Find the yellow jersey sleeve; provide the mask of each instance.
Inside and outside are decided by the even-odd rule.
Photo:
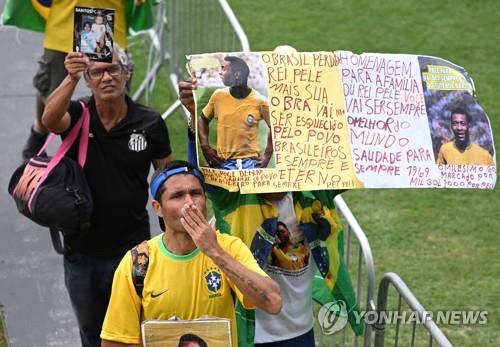
[[[210,98],[207,104],[203,109],[203,115],[205,118],[210,120],[214,118],[215,114],[215,105],[214,107],[217,91],[217,89],[210,97]]]
[[[260,106],[260,112],[262,116],[262,118],[268,126],[271,126],[269,112],[269,107],[266,101],[264,99],[263,102]]]
[[[443,150],[442,145],[439,151],[438,156],[436,163],[439,165],[443,165],[447,163],[446,162],[443,154]]]
[[[115,272],[112,288],[111,298],[108,307],[100,337],[102,339],[129,344],[141,344],[141,300],[135,290],[132,280],[132,261],[130,252],[127,252]]]

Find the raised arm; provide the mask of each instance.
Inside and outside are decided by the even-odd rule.
[[[167,164],[173,160],[173,156],[171,155],[169,155],[161,159],[154,159],[152,162],[153,166],[155,170],[161,167],[165,167]]]
[[[42,118],[42,123],[46,128],[55,133],[61,133],[68,129],[71,123],[70,115],[67,111],[74,91],[83,73],[88,68],[88,58],[79,52],[70,52],[66,57],[65,64],[68,74],[58,87],[51,93],[47,100]]]
[[[211,148],[209,144],[209,122],[210,122],[203,114],[197,119],[199,120],[198,125],[198,135],[202,149],[207,148]]]
[[[193,118],[195,115],[195,106],[193,90],[196,88],[196,78],[190,78],[179,82],[178,86],[179,90],[179,99],[184,107],[188,110],[191,116],[190,120],[191,122],[190,126],[193,130],[194,126],[194,122]]]
[[[279,285],[270,278],[257,273],[246,267],[220,247],[217,241],[216,233],[213,227],[209,225],[202,213],[197,209],[195,205],[185,205],[182,211],[182,215],[181,222],[186,230],[190,235],[196,245],[200,250],[214,261],[220,268],[232,281],[245,297],[245,302],[247,300],[257,307],[270,314],[279,314],[282,305]]]
[[[270,314],[278,314],[282,306],[279,285],[270,278],[261,275],[247,268],[227,253],[222,248],[218,247],[213,249],[209,256],[233,282],[248,300],[257,307]]]

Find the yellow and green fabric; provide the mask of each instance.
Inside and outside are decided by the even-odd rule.
[[[348,313],[348,320],[354,332],[358,335],[363,334],[363,325],[356,323],[354,312],[358,310],[351,281],[343,257],[344,251],[343,232],[340,220],[335,208],[333,199],[340,191],[293,192],[294,206],[298,224],[311,251],[319,272],[313,285],[313,299],[321,304],[341,300],[345,303]],[[218,230],[229,233],[242,239],[250,248],[259,265],[263,267],[269,256],[274,242],[278,219],[278,211],[270,202],[255,194],[241,194],[237,192],[229,192],[223,189],[213,187],[209,187],[208,191],[209,197],[212,201]],[[254,311],[244,309],[238,303],[237,311],[239,346],[253,346],[254,332]]]
[[[19,28],[43,33],[45,30],[45,22],[48,17],[52,0],[7,0],[4,7],[4,10],[0,18],[0,24],[14,26]],[[133,31],[137,31],[146,30],[152,27],[154,22],[152,10],[153,0],[124,0],[126,21],[129,34]]]

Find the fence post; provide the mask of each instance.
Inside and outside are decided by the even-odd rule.
[[[395,273],[389,272],[384,275],[379,285],[377,304],[377,309],[378,317],[381,317],[382,312],[387,312],[387,307],[388,289],[390,284],[392,284],[400,296],[413,311],[417,313],[420,321],[430,335],[430,342],[431,346],[433,338],[440,347],[452,347],[451,343],[434,321],[427,313],[424,308],[402,279]],[[375,347],[384,347],[385,327],[385,320],[380,318],[375,326]]]

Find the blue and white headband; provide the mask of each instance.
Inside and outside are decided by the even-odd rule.
[[[150,192],[153,199],[157,199],[157,195],[160,188],[163,184],[168,178],[178,174],[191,174],[197,177],[203,185],[204,183],[204,177],[202,173],[198,169],[185,166],[181,166],[183,167],[179,167],[172,169],[164,171],[160,174],[151,182],[150,187]]]

